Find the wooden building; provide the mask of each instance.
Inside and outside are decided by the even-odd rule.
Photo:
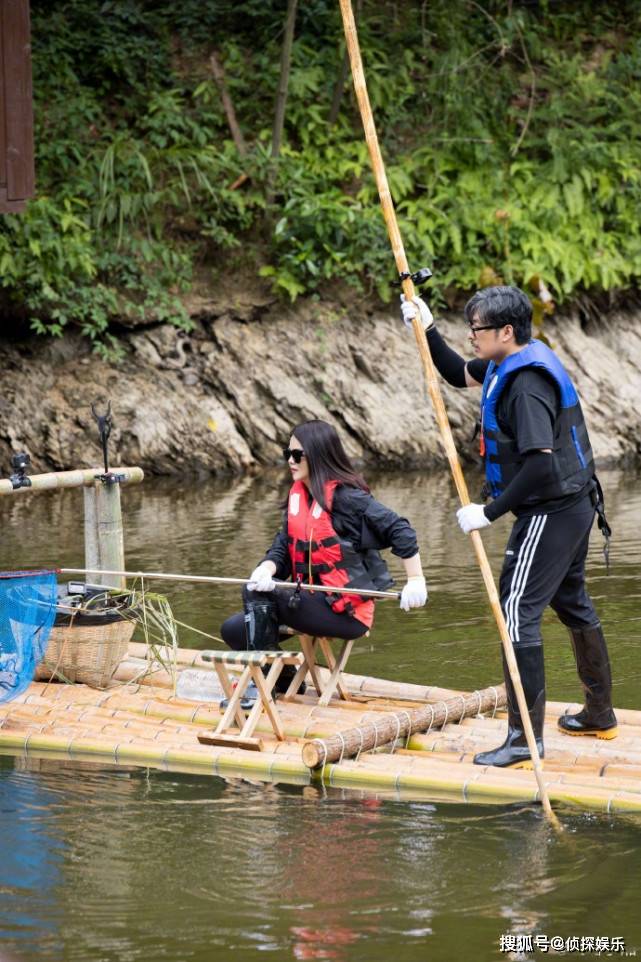
[[[26,200],[33,196],[35,185],[34,162],[31,58],[29,0],[0,0],[0,213],[15,213],[24,209]]]

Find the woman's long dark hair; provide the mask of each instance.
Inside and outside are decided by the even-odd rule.
[[[356,470],[346,452],[335,428],[327,422],[317,419],[300,423],[292,430],[292,434],[303,448],[309,469],[309,488],[314,499],[323,509],[327,510],[324,494],[326,482],[334,480],[369,492],[369,488],[363,478]]]

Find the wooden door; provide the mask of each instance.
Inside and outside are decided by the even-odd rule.
[[[0,213],[14,213],[22,210],[27,199],[33,196],[35,185],[33,139],[33,118],[29,0],[0,0]]]

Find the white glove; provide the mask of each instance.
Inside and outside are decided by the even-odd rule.
[[[401,313],[403,321],[408,328],[412,328],[412,321],[417,313],[417,307],[421,322],[425,330],[434,326],[434,318],[428,306],[422,298],[415,296],[412,301],[407,301],[404,294],[401,294]]]
[[[273,571],[271,563],[267,561],[257,566],[250,576],[247,587],[251,590],[261,592],[269,592],[274,590],[276,586],[273,577]]]
[[[483,505],[471,503],[457,510],[457,518],[460,528],[465,534],[469,534],[471,531],[480,529],[490,525],[491,521],[486,517]]]
[[[426,604],[428,595],[425,578],[421,576],[411,576],[403,588],[400,601],[400,608],[405,611],[409,611],[412,608],[422,607]]]

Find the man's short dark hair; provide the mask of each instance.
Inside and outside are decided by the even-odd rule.
[[[511,286],[493,286],[477,291],[465,306],[465,314],[467,321],[471,324],[476,317],[481,325],[490,325],[500,328],[509,324],[513,327],[516,343],[520,345],[528,342],[531,338],[532,307],[529,299],[525,293],[518,288]]]

